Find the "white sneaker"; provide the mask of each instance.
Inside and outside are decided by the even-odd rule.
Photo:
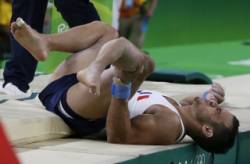
[[[0,94],[4,94],[14,98],[23,98],[31,96],[31,91],[29,90],[26,92],[21,91],[20,89],[13,84],[11,83],[7,83],[3,88],[3,82],[0,82]]]

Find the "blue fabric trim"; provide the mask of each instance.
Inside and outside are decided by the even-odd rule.
[[[127,100],[130,98],[131,94],[131,83],[130,83],[126,85],[119,84],[113,83],[112,84],[112,96],[118,99]]]
[[[209,92],[207,91],[205,91],[202,96],[201,98],[204,100],[208,100],[208,96]]]

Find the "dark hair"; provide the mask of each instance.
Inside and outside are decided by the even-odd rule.
[[[209,152],[216,153],[226,153],[234,144],[235,138],[238,133],[239,121],[234,115],[232,121],[232,125],[231,127],[227,127],[223,124],[219,124],[214,122],[212,123],[211,123],[214,129],[213,134],[214,135],[210,138],[209,138],[202,136],[194,136],[193,139],[205,150]]]

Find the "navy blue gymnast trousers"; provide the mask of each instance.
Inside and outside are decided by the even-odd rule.
[[[79,82],[78,81],[76,77],[76,74],[70,74],[58,79],[51,83],[40,93],[39,98],[42,103],[46,108],[47,110],[56,114],[61,117],[68,126],[74,131],[76,136],[79,137],[83,137],[87,135],[95,134],[101,132],[105,127],[106,122],[106,118],[102,118],[93,120],[89,120],[80,116],[73,111],[68,105],[66,101],[67,96],[67,92],[71,86]]]

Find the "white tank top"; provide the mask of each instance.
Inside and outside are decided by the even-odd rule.
[[[181,134],[176,141],[177,143],[181,140],[182,140],[185,134],[185,130],[183,122],[178,111],[164,96],[167,96],[164,94],[156,91],[144,90],[138,90],[134,95],[129,101],[128,103],[128,107],[130,118],[133,118],[144,113],[150,106],[155,105],[161,105],[165,106],[169,109],[177,114],[179,118],[181,125],[182,130]],[[176,101],[176,103],[180,104]]]

